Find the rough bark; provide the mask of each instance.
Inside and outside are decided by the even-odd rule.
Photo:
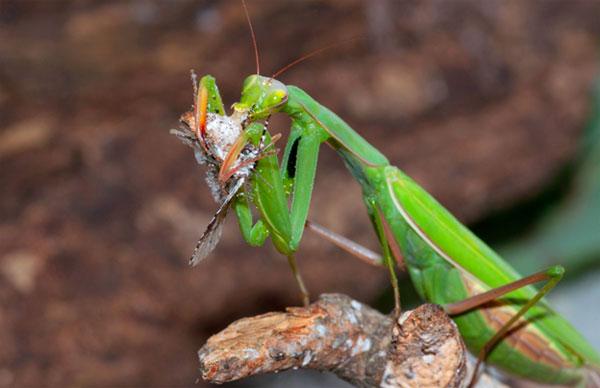
[[[219,333],[211,337],[199,351],[202,379],[215,383],[224,383],[262,373],[276,372],[287,369],[307,368],[333,372],[339,377],[359,387],[463,387],[471,380],[468,371],[472,369],[462,340],[456,326],[438,305],[426,304],[405,313],[396,321],[346,296],[338,294],[324,294],[316,302],[305,308],[288,308],[286,312],[275,312],[238,320]],[[478,386],[502,386],[485,375]]]

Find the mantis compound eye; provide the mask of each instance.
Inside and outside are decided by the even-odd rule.
[[[265,98],[264,104],[269,107],[274,108],[278,107],[286,102],[288,97],[287,88],[283,83],[274,79],[270,79],[265,87],[268,87],[268,92]]]
[[[275,79],[258,75],[250,75],[244,82],[242,94],[240,101],[232,106],[236,111],[251,111],[252,118],[257,119],[262,119],[267,117],[280,107],[287,101],[288,93],[287,87],[281,82]]]

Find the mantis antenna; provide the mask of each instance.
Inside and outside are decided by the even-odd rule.
[[[350,43],[359,39],[363,37],[362,35],[358,35],[351,38],[338,42],[332,43],[330,44],[312,51],[302,56],[291,62],[275,72],[270,78],[275,78],[277,77],[294,66],[322,52],[336,47],[345,44]]]
[[[254,51],[255,55],[256,67],[256,74],[259,75],[260,73],[259,52],[256,38],[254,30],[252,25],[250,16],[247,7],[245,0],[242,0],[242,3],[245,15],[251,34]]]
[[[275,72],[270,78],[275,78],[288,70],[298,64],[322,52],[343,44],[346,44],[362,38],[362,34],[348,39],[330,44],[312,51],[291,62]],[[260,76],[260,68],[259,53],[256,36],[253,27],[247,6],[245,0],[241,0],[245,15],[250,31],[254,50],[256,66],[256,74]]]

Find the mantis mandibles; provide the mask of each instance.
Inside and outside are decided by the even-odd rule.
[[[257,73],[245,78],[239,103],[233,104],[233,113],[227,117],[214,78],[205,75],[199,82],[193,76],[195,89],[193,110],[182,117],[183,127],[172,132],[193,148],[198,162],[208,166],[208,181],[214,197],[221,205],[195,249],[191,262],[195,265],[207,256],[218,242],[221,223],[230,207],[236,212],[243,238],[251,245],[260,246],[270,237],[277,250],[287,258],[307,304],[308,294],[298,270],[294,256],[306,227],[369,263],[386,265],[389,270],[395,292],[396,314],[401,307],[394,266],[398,263],[405,266],[416,289],[423,299],[443,306],[456,322],[469,349],[487,362],[517,376],[549,384],[583,384],[600,369],[600,356],[572,326],[542,299],[560,280],[564,272],[562,267],[555,267],[524,278],[462,224],[418,184],[389,162],[386,158],[335,114],[297,87],[286,85],[272,77],[259,76],[257,54]],[[362,188],[365,207],[380,242],[381,256],[307,220],[319,149],[324,142],[335,149]],[[275,113],[283,113],[291,118],[292,125],[281,163],[273,147],[278,136],[271,137],[268,131],[268,118]],[[259,220],[254,223],[251,204],[258,210]],[[530,284],[547,281],[539,291]]]

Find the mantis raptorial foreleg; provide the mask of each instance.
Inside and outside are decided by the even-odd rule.
[[[261,218],[254,224],[252,212],[245,194],[243,197],[238,197],[233,205],[235,211],[237,216],[241,232],[244,239],[250,246],[262,246],[269,235],[269,232]]]
[[[315,179],[318,156],[320,145],[322,141],[316,132],[311,130],[306,131],[306,127],[294,126],[293,132],[295,136],[293,141],[288,141],[292,146],[287,148],[284,157],[284,162],[282,165],[284,179],[292,179],[293,185],[293,192],[291,209],[290,213],[291,227],[291,239],[289,243],[291,249],[296,250],[301,240],[308,214]],[[293,168],[288,168],[288,163],[293,163]],[[295,176],[288,176],[292,169]],[[294,149],[294,154],[290,159],[290,153]]]

